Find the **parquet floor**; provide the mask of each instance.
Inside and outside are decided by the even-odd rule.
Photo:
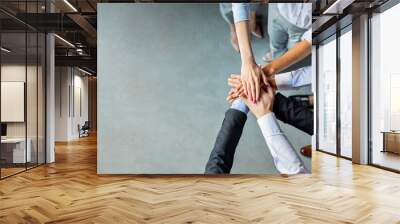
[[[375,224],[400,223],[400,175],[368,166],[352,165],[350,161],[340,159],[321,153],[315,152],[313,158],[313,175],[302,175],[286,178],[278,176],[257,176],[241,175],[217,177],[189,176],[97,176],[96,171],[96,141],[93,136],[83,140],[64,144],[57,144],[57,163],[40,167],[7,179],[0,181],[0,223],[152,223],[361,223],[371,223]]]

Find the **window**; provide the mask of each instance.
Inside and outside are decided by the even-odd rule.
[[[318,116],[319,120],[318,125],[318,149],[324,151],[331,153],[336,153],[336,136],[337,131],[336,124],[336,78],[337,74],[336,69],[336,42],[335,37],[333,37],[325,43],[320,45],[318,49],[318,112]]]
[[[371,124],[370,128],[372,145],[371,152],[371,162],[376,165],[386,167],[391,169],[400,170],[400,102],[399,98],[400,94],[400,65],[399,60],[400,44],[398,40],[398,31],[393,27],[398,27],[398,21],[400,21],[400,6],[399,4],[379,14],[375,14],[371,19],[371,69],[371,79],[370,116]]]
[[[340,39],[340,155],[349,158],[353,157],[352,156],[352,38],[351,25],[347,29],[343,30]]]

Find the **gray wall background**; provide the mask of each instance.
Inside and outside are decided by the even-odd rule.
[[[240,56],[231,48],[228,24],[219,15],[218,4],[100,4],[98,14],[98,174],[138,174],[203,173],[207,161],[226,110],[229,106],[225,99],[228,91],[227,78],[230,73],[240,72]],[[242,138],[237,150],[234,166],[232,173],[277,173],[271,156],[253,115],[249,114]],[[296,149],[310,143],[312,137],[281,122],[281,126]],[[266,39],[256,40],[252,44],[259,62],[268,49]],[[286,95],[309,92],[308,88],[293,92],[282,92]],[[309,168],[311,160],[302,157]]]

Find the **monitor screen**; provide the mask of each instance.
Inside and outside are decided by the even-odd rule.
[[[7,124],[3,123],[1,123],[1,136],[7,136]]]

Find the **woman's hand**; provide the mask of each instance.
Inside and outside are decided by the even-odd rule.
[[[242,63],[241,74],[242,85],[247,96],[249,101],[255,103],[258,101],[260,94],[260,89],[261,85],[260,84],[263,72],[261,68],[256,64],[253,62],[245,62],[247,63]]]
[[[269,84],[261,86],[263,87],[260,90],[260,100],[256,103],[250,102],[247,96],[243,92],[243,90],[239,75],[232,74],[228,80],[228,84],[232,87],[228,94],[227,100],[231,103],[237,98],[241,98],[246,104],[255,116],[258,118],[268,113],[272,112],[275,96],[275,89]]]
[[[241,76],[237,74],[231,74],[229,78],[228,79],[228,84],[231,88],[226,99],[229,103],[232,103],[237,98],[246,96],[242,83],[241,78]],[[277,88],[274,75],[270,76],[263,74],[263,81],[261,84],[261,88],[266,88],[264,87],[268,86],[272,87],[272,89],[276,90]]]
[[[229,103],[231,103],[242,95],[244,95],[244,91],[240,75],[236,74],[231,74],[229,78],[228,79],[228,84],[231,88],[226,99]]]

